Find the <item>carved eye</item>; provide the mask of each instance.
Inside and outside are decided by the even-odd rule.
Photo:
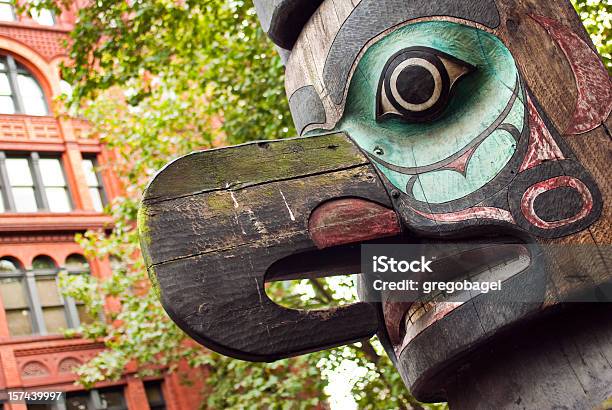
[[[391,57],[383,70],[379,84],[377,99],[377,120],[390,116],[413,122],[421,122],[430,121],[438,117],[444,110],[448,104],[453,86],[460,78],[474,70],[473,66],[454,57],[434,49],[425,47],[411,47],[402,50]]]

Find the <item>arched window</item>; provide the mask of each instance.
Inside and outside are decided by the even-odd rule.
[[[59,289],[57,275],[59,271],[55,262],[49,256],[43,255],[35,257],[32,263],[32,269],[31,273],[35,278],[35,289],[33,289],[32,299],[37,301],[42,312],[42,320],[39,327],[47,333],[60,333],[62,329],[68,328],[68,319],[65,311],[64,300]]]
[[[4,307],[10,335],[16,336],[33,334],[31,312],[31,306],[28,295],[24,272],[22,266],[16,259],[9,257],[0,258],[0,294]]]
[[[77,254],[71,254],[66,258],[65,265],[67,271],[71,273],[89,273],[90,268],[89,264],[83,255]]]
[[[57,267],[55,263],[51,257],[44,255],[40,255],[36,257],[35,257],[32,262],[32,269],[35,270],[55,270]]]
[[[34,334],[52,334],[61,333],[62,329],[77,327],[80,323],[91,321],[82,304],[77,303],[73,298],[63,296],[58,285],[58,274],[60,270],[52,258],[46,255],[39,255],[32,260],[32,270],[24,270],[15,258],[5,257],[0,259],[0,294],[6,313],[10,336],[16,336]],[[66,259],[66,270],[71,274],[83,274],[89,272],[89,266],[83,255],[73,254]]]
[[[40,116],[48,115],[48,109],[44,94],[42,89],[35,77],[22,65],[9,55],[0,55],[0,114],[14,114],[16,113],[29,115]]]
[[[71,254],[66,258],[65,265],[66,271],[70,274],[90,274],[90,268],[89,264],[84,256],[79,254]],[[67,298],[68,305],[73,305],[77,315],[79,323],[89,323],[93,322],[93,318],[87,311],[83,302],[75,300],[71,298]],[[76,316],[74,320],[76,323]]]
[[[9,257],[5,257],[0,259],[0,272],[5,273],[10,273],[18,271],[20,269],[20,265],[18,261],[16,259]]]

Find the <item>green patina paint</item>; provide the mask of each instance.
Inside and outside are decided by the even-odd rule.
[[[147,269],[147,271],[152,287],[153,291],[158,299],[161,299],[161,289],[153,266],[152,266]]]
[[[150,229],[149,224],[148,210],[146,206],[141,202],[137,215],[137,225],[141,251],[143,256],[144,261],[146,266],[150,266],[152,263],[148,250],[151,243]]]
[[[148,221],[147,207],[141,202],[137,215],[137,226],[141,243],[142,243],[148,246],[150,243],[150,239]]]
[[[155,177],[146,192],[144,201],[177,198],[209,190],[226,189],[231,183],[231,189],[235,189],[254,184],[265,183],[272,180],[303,176],[366,163],[366,157],[345,134],[336,133],[316,137],[252,143],[236,147],[192,153],[173,162]]]
[[[234,212],[234,206],[231,197],[230,193],[227,191],[222,191],[217,193],[213,193],[206,195],[205,200],[211,214],[230,214]]]
[[[404,167],[416,167],[430,165],[448,158],[468,145],[498,118],[512,97],[518,74],[512,55],[499,39],[483,31],[456,23],[438,21],[417,23],[403,27],[391,33],[370,47],[362,58],[351,81],[344,115],[335,129],[348,133],[360,147],[376,158],[375,147],[383,148],[384,153],[381,157],[385,162]],[[442,117],[428,123],[409,123],[393,118],[376,121],[376,97],[380,76],[388,59],[398,51],[410,46],[425,46],[447,53],[476,67],[476,71],[467,76],[455,85],[454,94]],[[460,198],[478,189],[494,178],[509,161],[516,148],[515,140],[506,132],[500,130],[492,133],[478,148],[472,157],[465,175],[452,170],[436,170],[419,174],[420,186],[412,193],[417,199],[440,203]],[[515,125],[519,131],[524,127],[524,107],[520,95],[504,122]],[[410,177],[377,164],[380,169],[398,189],[406,193],[406,184]]]

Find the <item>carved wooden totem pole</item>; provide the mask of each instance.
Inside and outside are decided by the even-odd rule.
[[[356,341],[377,334],[412,393],[421,401],[449,401],[451,408],[590,409],[612,396],[612,307],[611,240],[612,91],[610,79],[569,0],[255,0],[263,28],[280,49],[286,65],[286,91],[297,130],[303,137],[192,153],[167,165],[152,181],[145,194],[138,221],[148,270],[167,312],[177,324],[199,343],[226,355],[249,361],[271,361]],[[453,278],[470,277],[478,270],[503,283],[502,291],[473,295],[458,302],[439,295],[410,299],[401,291],[373,291],[367,277],[360,276],[360,303],[322,311],[300,311],[280,307],[268,298],[263,285],[271,281],[362,272],[360,246],[364,243],[419,244],[431,254],[442,245],[462,244],[464,251],[442,257],[446,264],[440,275]]]

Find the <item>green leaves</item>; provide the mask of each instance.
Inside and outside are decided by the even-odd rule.
[[[150,285],[138,245],[139,239],[135,223],[140,195],[155,172],[172,159],[194,150],[261,139],[283,138],[295,135],[283,86],[283,67],[272,45],[261,30],[251,3],[240,0],[96,0],[78,11],[78,21],[68,44],[71,62],[62,67],[63,78],[73,86],[72,95],[64,101],[71,113],[77,112],[89,120],[94,132],[107,147],[112,157],[110,164],[124,188],[125,194],[115,199],[106,209],[116,222],[110,231],[91,231],[77,238],[89,257],[112,258],[113,275],[103,279],[62,275],[61,281],[66,293],[85,303],[91,316],[102,318],[79,329],[83,337],[104,342],[107,349],[78,369],[79,381],[88,388],[98,381],[119,379],[127,363],[134,363],[141,375],[162,371],[175,371],[181,361],[206,372],[206,397],[202,409],[304,409],[325,405],[327,378],[348,361],[360,370],[352,374],[353,396],[359,408],[421,408],[404,386],[397,372],[376,341],[365,341],[349,346],[269,364],[253,364],[230,359],[195,345],[167,316]],[[285,305],[303,308],[322,308],[354,300],[350,284],[342,280],[330,283],[275,284],[267,291]],[[575,4],[610,69],[610,5],[596,0],[575,0]],[[39,0],[21,8],[45,8],[57,11],[71,6],[74,0]]]
[[[593,0],[572,0],[573,5],[581,18],[586,29],[598,50],[610,74],[612,75],[612,5],[609,1]]]
[[[186,93],[204,98],[199,111],[209,117],[217,116],[221,123],[220,129],[228,143],[237,143],[255,139],[280,138],[293,135],[294,131],[283,88],[283,67],[275,51],[260,28],[252,5],[243,1],[193,0],[179,2],[160,0],[134,1],[100,0],[79,11],[79,21],[71,35],[70,64],[63,68],[63,76],[73,87],[72,102],[77,104],[96,99],[113,86],[129,87],[132,93],[126,102],[138,107],[147,105],[146,100],[153,97],[155,85],[143,78],[155,78],[156,84],[163,84],[178,94]],[[205,118],[201,117],[187,117],[194,123]]]
[[[65,101],[91,122],[93,131],[108,148],[113,158],[111,165],[125,189],[125,195],[114,199],[106,210],[116,221],[110,232],[90,231],[76,238],[90,257],[113,259],[113,275],[104,279],[65,277],[62,282],[65,292],[86,304],[92,316],[103,315],[105,319],[83,325],[79,331],[84,337],[104,341],[107,349],[78,369],[79,381],[89,388],[98,381],[119,379],[128,363],[134,364],[142,376],[161,371],[176,371],[179,363],[185,361],[195,368],[206,371],[206,400],[201,407],[213,409],[247,409],[251,408],[290,409],[311,408],[325,402],[324,382],[316,365],[321,357],[313,355],[267,364],[253,364],[226,358],[196,345],[166,316],[148,280],[147,273],[138,249],[138,234],[135,223],[140,195],[153,174],[170,160],[193,150],[256,139],[279,138],[293,134],[282,81],[283,70],[275,51],[260,30],[252,6],[241,1],[182,1],[154,0],[140,1],[98,0],[79,12],[79,21],[71,35],[70,55],[73,61],[63,69],[63,77],[73,85],[73,94]]]

